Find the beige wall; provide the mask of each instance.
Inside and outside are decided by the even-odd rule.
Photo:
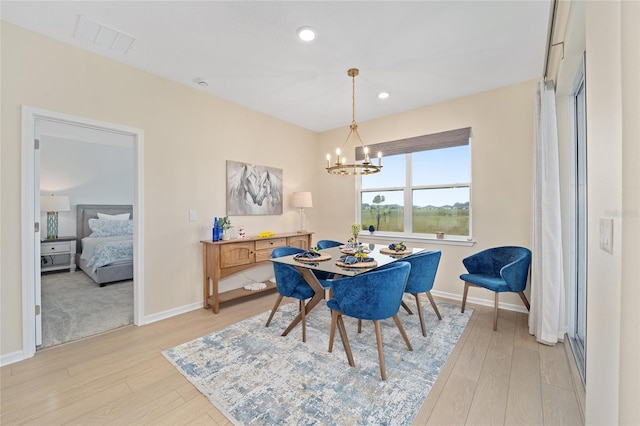
[[[640,320],[637,304],[640,294],[638,283],[640,243],[639,175],[638,171],[640,130],[639,126],[640,108],[640,33],[638,27],[640,20],[640,2],[582,2],[571,2],[565,30],[554,41],[564,41],[564,58],[551,74],[557,81],[559,131],[563,183],[563,207],[570,207],[570,167],[572,155],[568,129],[568,94],[582,54],[586,49],[588,200],[588,285],[586,378],[586,424],[640,424],[640,334],[637,326]],[[614,222],[613,255],[599,249],[599,218],[612,218]],[[568,260],[571,218],[565,210],[562,221],[565,232],[565,256]]]
[[[640,2],[626,2],[621,5],[622,91],[622,204],[621,227],[623,231],[621,244],[622,256],[621,325],[619,407],[619,424],[640,424],[640,359],[640,332],[638,328],[640,321],[640,310],[637,305],[640,298],[640,286],[637,281],[640,273],[640,177],[640,103]]]
[[[299,225],[297,211],[288,205],[288,196],[296,189],[318,191],[313,161],[307,153],[315,149],[316,134],[159,77],[58,42],[2,22],[2,100],[1,283],[1,355],[21,350],[21,194],[21,105],[28,106],[141,129],[145,132],[144,158],[145,284],[144,317],[201,301],[202,259],[200,241],[208,234],[212,217],[225,214],[225,159],[244,161],[284,169],[285,203],[283,216],[233,217],[234,224],[244,224],[252,235],[267,229],[279,232],[295,230]],[[319,229],[316,211],[309,209],[306,221],[310,229]],[[197,210],[197,223],[188,222],[188,210]]]
[[[442,249],[442,257],[433,292],[460,298],[462,285],[458,275],[465,272],[461,259],[482,249],[500,245],[515,245],[530,246],[531,182],[533,131],[533,98],[535,82],[530,81],[515,85],[359,124],[359,131],[365,143],[370,144],[466,127],[472,127],[472,216],[473,238],[477,243],[472,247],[437,244],[415,244],[430,249]],[[327,176],[320,177],[322,215],[326,222],[323,228],[329,238],[345,241],[348,237],[349,225],[356,217],[355,177]],[[345,140],[347,127],[320,134],[321,149],[318,155],[318,163],[326,162],[325,153],[332,153]],[[480,289],[471,288],[468,296],[484,299],[493,306],[493,293]],[[500,301],[525,309],[519,297],[514,294],[502,294]],[[368,240],[364,232],[363,240]]]

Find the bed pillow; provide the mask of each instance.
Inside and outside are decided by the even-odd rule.
[[[133,235],[133,220],[115,220],[93,219],[89,219],[88,222],[89,227],[92,232],[88,237],[105,237],[127,235]]]
[[[101,213],[97,213],[98,219],[107,220],[129,220],[130,218],[130,213],[126,213],[113,215]]]

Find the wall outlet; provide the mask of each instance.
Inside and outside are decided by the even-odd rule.
[[[197,215],[196,211],[192,210],[190,211],[189,212],[189,221],[191,222],[195,222],[197,217]]]
[[[605,251],[611,254],[613,253],[613,218],[600,218],[600,248]]]

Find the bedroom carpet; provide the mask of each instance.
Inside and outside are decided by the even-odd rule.
[[[409,316],[403,310],[399,315],[415,351],[409,352],[392,320],[381,321],[388,380],[381,381],[373,322],[364,321],[362,334],[356,333],[357,320],[344,318],[356,366],[350,368],[338,334],[331,354],[327,351],[330,320],[330,313],[323,301],[307,317],[307,343],[301,342],[301,326],[297,326],[286,338],[280,335],[297,312],[297,303],[291,303],[280,307],[268,329],[264,326],[268,311],[210,334],[164,351],[163,355],[235,425],[411,425],[471,317],[471,308],[460,314],[460,305],[437,302],[443,318],[438,320],[428,301],[422,301],[428,337],[422,336],[417,315]]]
[[[133,323],[133,280],[111,283],[102,288],[82,271],[71,273],[66,272],[43,274],[41,279],[42,285],[41,299],[42,311],[42,328],[43,342],[40,348],[46,348],[97,334]]]

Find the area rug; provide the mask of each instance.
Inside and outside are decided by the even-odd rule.
[[[356,366],[350,368],[338,332],[332,353],[327,352],[330,323],[330,311],[322,301],[307,317],[307,343],[301,342],[301,324],[287,336],[282,338],[281,333],[297,313],[297,303],[281,306],[268,329],[264,327],[269,311],[205,336],[164,351],[163,355],[235,425],[291,424],[338,425],[372,424],[381,425],[409,425],[413,421],[470,318],[473,309],[460,313],[460,305],[437,302],[443,319],[439,321],[427,300],[424,309],[427,337],[422,336],[418,316],[400,312],[400,318],[414,349],[409,352],[392,319],[381,321],[387,376],[387,381],[381,381],[374,327],[372,321],[363,321],[363,333],[357,334],[357,320],[345,317],[345,323]]]
[[[42,344],[39,348],[45,348],[90,336],[133,323],[133,281],[124,281],[111,284],[101,288],[87,275],[81,271],[71,273],[67,272],[43,274],[41,280],[42,332]]]

